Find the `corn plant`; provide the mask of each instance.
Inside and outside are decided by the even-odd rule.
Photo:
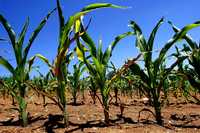
[[[25,100],[26,88],[25,82],[29,79],[29,74],[30,70],[26,66],[28,54],[33,43],[39,33],[46,23],[51,14],[55,11],[55,9],[49,13],[48,14],[41,22],[37,28],[34,31],[29,39],[29,40],[26,46],[22,45],[24,44],[24,40],[27,30],[29,23],[29,19],[26,21],[18,38],[17,37],[14,31],[8,22],[4,17],[4,16],[0,14],[0,22],[3,26],[7,32],[14,52],[17,66],[16,67],[13,65],[9,63],[9,61],[4,58],[5,57],[0,56],[0,64],[4,66],[12,75],[13,78],[17,85],[17,88],[19,92],[19,94],[15,93],[12,93],[18,102],[19,104],[19,117],[22,126],[27,126],[28,123],[27,112],[26,113],[27,104]],[[15,92],[17,91],[12,91]]]
[[[187,80],[188,78],[188,74],[192,75],[192,71],[189,71],[192,69],[189,66],[189,64],[186,64],[182,62],[180,62],[177,66],[177,70],[174,70],[171,75],[168,76],[168,80],[169,86],[167,93],[170,91],[173,92],[174,96],[177,98],[179,94],[180,97],[180,95],[185,97],[187,101],[191,100],[188,98],[191,97],[196,101],[199,103],[199,99],[192,95],[193,92],[197,92],[198,90],[198,88],[196,88],[196,89],[191,86],[189,80]],[[183,54],[184,52],[188,53],[188,49],[189,50],[191,49],[187,47],[186,44],[183,44],[183,48],[184,47],[182,50],[175,46],[176,50],[176,53],[174,53],[171,55],[178,59],[181,58],[183,57],[181,56],[188,56],[188,54]]]
[[[186,44],[185,44],[183,49],[182,52],[184,52],[188,57],[189,65],[192,67],[188,67],[186,68],[188,69],[183,72],[183,69],[182,72],[185,76],[186,75],[187,78],[192,86],[198,90],[200,90],[200,68],[199,70],[200,66],[200,42],[199,44],[192,39],[192,37],[187,34],[183,36],[183,39],[188,43]],[[173,26],[172,22],[169,22],[171,25],[175,33],[180,32],[180,29],[174,25]],[[194,23],[197,24],[198,24],[198,22]],[[179,67],[180,69],[182,68],[180,67]]]
[[[111,87],[114,91],[115,96],[114,94],[115,100],[115,105],[118,105],[118,98],[119,100],[118,95],[119,85],[118,81],[116,84],[116,79],[115,81],[111,86]],[[116,73],[117,71],[117,69],[113,63],[114,62],[111,62],[112,68],[114,70],[111,71],[106,75],[108,80],[111,80]]]
[[[82,73],[83,75],[84,70],[85,70],[83,66],[83,64],[79,63],[81,64],[77,64],[73,65],[73,69],[74,67],[72,75],[68,76],[70,89],[73,99],[73,104],[76,105],[77,105],[77,97],[78,93],[81,89],[82,87],[81,82],[81,78],[80,80]]]
[[[166,68],[165,61],[167,52],[171,47],[171,46],[179,40],[186,35],[187,31],[200,25],[200,21],[186,26],[174,35],[164,46],[159,53],[158,57],[154,60],[152,56],[154,43],[155,36],[161,24],[163,23],[164,19],[160,19],[151,33],[149,38],[146,41],[139,26],[133,21],[130,22],[130,27],[134,30],[136,38],[136,47],[138,47],[143,56],[144,62],[144,70],[136,63],[133,61],[131,66],[130,67],[130,68],[134,74],[138,76],[140,78],[146,92],[149,93],[149,99],[151,99],[154,107],[156,120],[158,125],[163,125],[163,119],[162,121],[161,111],[160,94],[163,87],[164,82],[166,78],[174,68],[176,66],[186,58],[186,57],[181,58],[173,63],[170,67]]]
[[[81,100],[82,98],[81,103],[82,104],[84,104],[85,100],[85,90],[89,89],[88,88],[88,81],[87,77],[82,77],[84,78],[81,78],[80,83],[81,85],[80,90]],[[83,73],[83,75],[84,75],[84,74]]]
[[[38,57],[48,64],[48,65],[51,69],[52,73],[56,78],[58,83],[57,91],[57,95],[59,103],[63,106],[59,106],[63,113],[64,119],[64,125],[67,126],[68,124],[68,117],[66,109],[66,101],[65,88],[66,88],[65,84],[67,79],[66,80],[67,70],[67,64],[69,64],[70,60],[66,60],[66,56],[68,59],[69,55],[70,57],[69,48],[74,41],[82,35],[84,31],[80,31],[80,27],[81,19],[84,15],[96,9],[101,8],[106,8],[110,7],[115,8],[122,8],[119,6],[113,5],[109,3],[97,3],[91,4],[85,7],[79,12],[74,15],[69,17],[70,18],[66,21],[65,21],[59,0],[57,0],[57,8],[59,19],[59,43],[57,51],[57,55],[54,61],[54,63],[52,66],[49,62],[45,57],[39,54],[33,57],[31,61],[31,62],[37,57]]]
[[[93,79],[95,85],[96,83],[96,87],[100,89],[101,95],[101,100],[99,99],[101,103],[104,110],[105,122],[107,124],[109,124],[109,95],[110,89],[109,85],[111,84],[107,83],[110,81],[106,79],[107,69],[109,62],[109,61],[112,55],[112,53],[115,47],[119,41],[129,35],[131,35],[131,32],[128,32],[120,35],[115,38],[114,40],[105,51],[104,53],[102,50],[102,42],[100,39],[99,43],[99,47],[97,48],[94,42],[90,36],[89,36],[85,31],[81,37],[81,38],[85,44],[89,49],[90,57],[91,55],[91,60],[86,57],[86,52],[84,47],[85,46],[80,43],[82,43],[80,39],[77,39],[77,46],[78,44],[77,53],[78,57],[79,55],[79,60],[83,61],[88,69],[90,75]],[[82,24],[81,26],[81,30],[84,31],[84,28]]]
[[[9,90],[11,90],[6,87],[12,88],[11,87],[13,84],[13,78],[11,77],[0,77],[1,84],[0,85],[1,85],[0,88],[0,92],[2,95],[4,100],[6,100],[6,97],[8,97],[10,92]],[[4,86],[5,83],[7,87]]]
[[[111,61],[111,66],[112,70],[107,74],[107,80],[113,80],[111,85],[111,89],[113,89],[114,93],[115,102],[114,103],[115,105],[119,105],[121,104],[121,101],[119,97],[118,96],[120,90],[124,95],[126,91],[127,92],[129,92],[127,93],[132,94],[132,92],[133,84],[130,84],[131,80],[132,76],[131,78],[132,75],[129,76],[128,74],[129,74],[127,70],[125,68],[122,73],[118,74],[118,70],[119,71]],[[118,102],[119,99],[120,103],[120,104]],[[124,67],[120,68],[123,69],[123,68]]]
[[[187,86],[188,82],[185,77],[181,75],[186,70],[187,66],[186,64],[185,67],[183,62],[180,62],[177,66],[177,70],[174,70],[171,75],[168,76],[169,88],[171,88],[171,90],[172,90],[175,97],[177,98],[178,94],[178,92],[182,91],[181,92],[181,96],[183,93],[185,97],[186,97],[187,99],[188,95],[185,95],[188,89],[189,88],[191,88]],[[180,54],[183,53],[177,48],[179,47],[175,46],[176,52],[171,55],[173,56],[177,59],[181,58],[184,55]]]
[[[89,77],[89,84],[90,82],[89,86],[90,92],[89,90],[90,94],[90,95],[93,101],[93,104],[96,104],[96,100],[97,92],[98,89],[92,77]]]
[[[41,91],[45,93],[49,92],[51,94],[54,90],[54,80],[52,76],[51,72],[49,72],[45,75],[44,75],[38,71],[39,73],[39,77],[34,77],[32,81],[36,87],[37,87],[39,93],[40,92],[41,92]],[[46,96],[44,95],[42,95],[43,101],[43,105],[45,108],[46,104]],[[40,93],[37,94],[39,95],[37,96],[40,96]]]

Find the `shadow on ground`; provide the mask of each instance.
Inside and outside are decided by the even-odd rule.
[[[14,118],[10,118],[9,120],[4,121],[0,121],[0,126],[20,126],[20,120],[14,120]],[[31,124],[40,120],[43,120],[47,119],[45,118],[41,115],[42,116],[33,117],[35,116],[30,116],[28,119],[28,124]]]
[[[141,120],[140,122],[136,121],[129,117],[126,117],[119,115],[118,114],[116,119],[111,119],[109,124],[106,124],[101,120],[88,121],[83,123],[76,123],[69,121],[69,128],[66,128],[62,121],[63,120],[63,116],[61,115],[55,115],[49,114],[47,119],[45,116],[29,117],[29,124],[31,124],[38,121],[43,120],[45,121],[43,125],[35,129],[31,129],[34,130],[35,130],[39,128],[44,128],[47,133],[55,133],[55,129],[63,128],[64,129],[66,133],[69,133],[80,130],[80,131],[84,131],[84,129],[91,128],[102,128],[116,126],[120,128],[121,129],[123,124],[132,124],[136,126],[136,127],[139,126],[149,124],[156,124],[156,122],[151,120]],[[170,125],[174,127],[185,128],[195,128],[200,129],[200,125],[198,124],[196,125],[191,123],[194,121],[200,119],[200,115],[196,114],[184,115],[172,114],[170,119],[174,121],[174,123]],[[12,118],[6,121],[0,121],[0,126],[20,126],[20,124],[19,120],[15,120],[14,122],[14,118]],[[168,127],[164,127],[164,128],[168,128],[169,129]]]

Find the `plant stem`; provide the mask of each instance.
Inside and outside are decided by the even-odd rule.
[[[65,127],[68,127],[69,123],[68,118],[68,114],[66,109],[66,105],[67,104],[63,105],[63,110],[64,108],[63,112],[64,122]]]
[[[157,100],[159,99],[154,99],[154,105],[156,120],[157,124],[162,126],[163,124],[163,122],[161,112],[161,103]]]
[[[19,104],[19,117],[21,126],[26,127],[28,124],[28,115],[26,111],[27,106],[24,98],[21,97],[21,101],[20,99],[21,102]]]
[[[105,124],[109,124],[109,106],[105,105],[107,106],[104,106],[104,113],[105,121],[104,119],[105,123]]]

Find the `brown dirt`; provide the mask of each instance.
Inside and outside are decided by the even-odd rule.
[[[69,103],[67,109],[69,113],[69,117],[70,125],[68,128],[64,128],[61,121],[52,120],[49,122],[48,120],[52,118],[60,117],[61,112],[57,106],[51,101],[47,100],[48,105],[45,107],[43,107],[42,98],[35,95],[27,98],[28,102],[28,112],[30,112],[30,122],[28,127],[24,128],[20,127],[18,121],[18,113],[11,104],[12,103],[10,98],[3,99],[1,96],[0,101],[0,133],[41,133],[45,132],[54,133],[73,132],[77,133],[81,132],[92,133],[133,133],[172,133],[176,132],[181,133],[200,133],[200,105],[192,103],[185,103],[183,98],[176,99],[170,96],[170,102],[169,106],[164,106],[162,110],[162,114],[164,117],[164,127],[159,126],[155,124],[155,121],[151,113],[147,112],[142,112],[138,123],[138,117],[139,111],[145,108],[153,110],[151,106],[145,106],[143,102],[137,97],[131,98],[127,96],[120,96],[122,103],[126,103],[125,106],[123,118],[119,118],[120,110],[119,106],[115,106],[113,103],[110,107],[110,118],[112,122],[112,125],[106,127],[103,123],[103,119],[104,117],[101,105],[98,102],[94,105],[91,98],[87,92],[85,96],[84,104],[80,104],[76,106],[71,105],[70,102],[72,102],[71,98],[67,99]],[[82,100],[79,95],[78,103],[81,103]]]

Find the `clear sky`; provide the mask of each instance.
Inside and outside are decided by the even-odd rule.
[[[146,37],[148,37],[152,29],[160,18],[164,16],[166,20],[170,20],[176,25],[180,28],[187,24],[200,20],[200,8],[199,10],[200,0],[131,0],[61,0],[62,6],[64,13],[65,18],[67,18],[88,4],[98,2],[107,2],[119,5],[131,7],[131,8],[125,10],[117,9],[102,9],[91,13],[84,18],[87,19],[92,18],[92,22],[89,28],[89,32],[96,42],[97,42],[100,37],[103,41],[104,48],[108,46],[108,45],[117,35],[131,30],[128,26],[130,20],[134,20],[139,24],[143,31]],[[0,0],[0,12],[10,23],[16,32],[19,33],[25,21],[28,16],[30,17],[30,23],[26,40],[29,37],[34,28],[38,25],[41,20],[47,13],[49,11],[56,7],[56,0]],[[30,57],[37,53],[40,53],[45,56],[52,61],[56,55],[58,43],[58,20],[57,15],[58,14],[54,13],[49,20],[38,37],[33,44],[30,51],[29,56]],[[114,51],[113,55],[111,59],[117,67],[121,66],[127,58],[134,57],[138,54],[138,49],[135,48],[135,41],[134,37],[128,37],[120,42]],[[157,35],[154,49],[159,50],[164,44],[174,34],[169,25],[166,23],[161,26],[161,27]],[[15,64],[15,61],[11,47],[9,44],[0,42],[0,55],[5,57],[10,60],[11,64]],[[200,28],[196,28],[190,32],[195,39],[199,42],[200,36]],[[48,72],[48,67],[41,62],[42,61],[38,61],[34,64],[40,66],[40,71],[44,73]],[[7,38],[9,37],[7,35],[1,24],[0,27],[0,37]],[[7,75],[8,71],[1,66],[0,67],[0,76]],[[32,73],[33,76],[36,73]]]

